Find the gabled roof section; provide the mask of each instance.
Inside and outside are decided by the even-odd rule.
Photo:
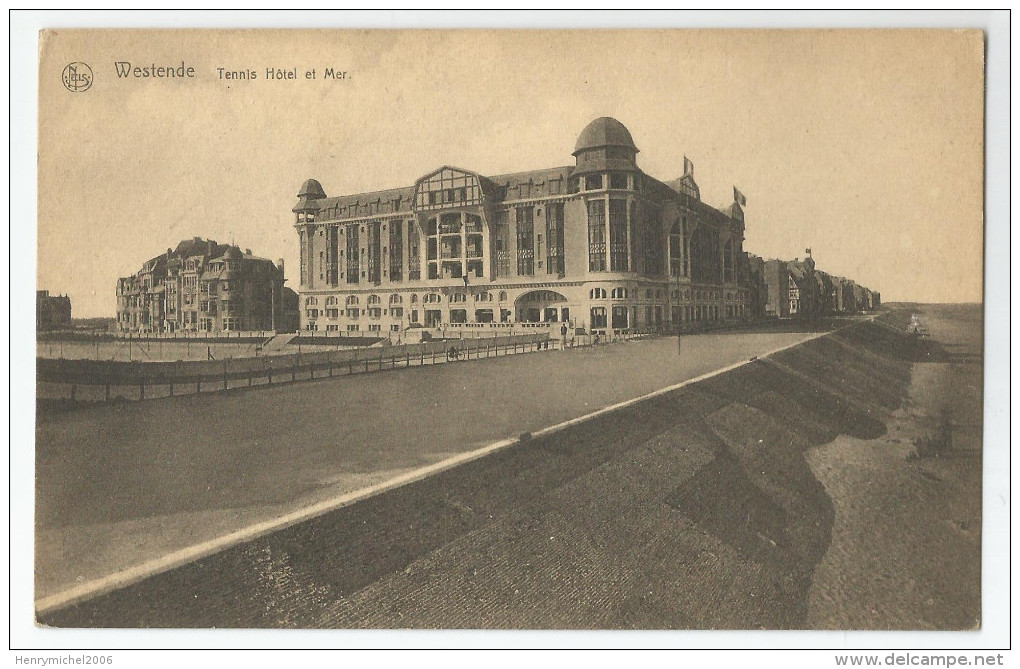
[[[567,194],[567,180],[574,169],[569,166],[559,167],[496,175],[489,178],[496,188],[492,199],[499,200],[513,200]]]
[[[316,202],[319,220],[327,220],[399,213],[412,212],[411,204],[414,192],[414,187],[405,187],[350,195],[325,198]]]

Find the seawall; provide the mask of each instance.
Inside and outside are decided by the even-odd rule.
[[[833,504],[805,461],[804,452],[844,434],[860,439],[877,439],[906,393],[913,363],[939,355],[937,343],[907,337],[894,316],[886,323],[862,322],[703,381],[618,410],[382,494],[111,593],[41,616],[40,622],[54,626],[149,627],[652,628],[804,628],[812,574],[829,546],[834,517]]]

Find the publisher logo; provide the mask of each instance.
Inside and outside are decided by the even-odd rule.
[[[92,85],[94,76],[92,70],[86,63],[80,62],[71,62],[63,70],[61,78],[63,84],[69,91],[76,92],[83,92],[89,89]]]

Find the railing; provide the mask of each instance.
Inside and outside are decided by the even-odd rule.
[[[433,342],[378,348],[281,355],[216,361],[128,362],[88,360],[37,359],[37,395],[39,399],[90,402],[146,400],[336,377],[544,351],[591,347],[635,338],[636,335],[618,336],[579,335],[566,338],[553,338],[542,332],[511,337]]]

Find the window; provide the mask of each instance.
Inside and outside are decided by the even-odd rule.
[[[494,319],[494,313],[492,309],[477,309],[475,312],[475,321],[479,323],[492,323]]]
[[[360,325],[356,324],[348,324],[347,327],[347,331],[350,332],[356,332],[360,330]]]
[[[394,307],[390,309],[390,313],[393,317],[398,318],[403,318],[403,307]]]
[[[325,306],[330,307],[328,306],[333,306],[338,304],[338,300],[337,296],[328,296],[325,301]]]
[[[360,275],[359,232],[359,228],[357,224],[347,225],[346,238],[346,273],[347,283],[355,284],[359,282]]]
[[[499,301],[504,302],[507,300],[507,292],[505,291],[500,291],[499,296]]]
[[[401,220],[393,220],[389,222],[389,279],[392,281],[400,281],[402,278],[403,266],[403,240],[402,231],[403,229]]]
[[[564,205],[560,203],[554,203],[547,206],[546,211],[546,223],[547,251],[547,273],[563,275],[565,271],[564,260]]]
[[[467,313],[465,309],[450,309],[450,323],[467,323]]]
[[[610,188],[615,189],[628,189],[628,176],[626,173],[614,172],[610,174]]]
[[[402,304],[403,300],[402,296],[398,294],[392,294],[389,299],[389,304],[392,305],[398,304]]]
[[[381,279],[381,225],[380,221],[373,221],[367,225],[367,232],[368,236],[367,243],[367,261],[368,281],[372,283],[379,283]]]
[[[314,296],[308,296],[305,301],[305,305],[306,307],[310,306],[314,306],[318,304],[318,299]]]
[[[326,255],[327,264],[326,271],[326,281],[329,285],[338,286],[339,262],[339,230],[338,226],[330,226],[327,230],[327,237],[326,242],[327,246]]]
[[[319,309],[307,309],[306,312],[306,317],[309,318],[314,318],[318,317],[319,313]]]
[[[381,298],[377,295],[373,294],[368,297],[367,302],[368,305],[377,305],[381,304]]]
[[[534,275],[534,207],[517,207],[517,274],[523,276],[529,276]]]
[[[601,174],[590,174],[584,177],[585,186],[585,190],[598,190],[603,188],[603,178]]]
[[[382,331],[381,330],[381,325],[377,324],[370,324],[369,327],[369,331],[376,332]]]
[[[467,296],[463,293],[453,293],[450,298],[451,303],[462,303],[467,301]]]
[[[615,329],[625,329],[629,327],[628,322],[628,309],[624,306],[614,306],[612,310],[612,327]]]
[[[629,267],[628,238],[627,209],[627,201],[620,199],[610,199],[609,204],[610,257],[611,271],[618,272],[628,271]]]
[[[494,219],[494,235],[495,265],[495,273],[496,277],[506,277],[510,275],[510,246],[509,227],[506,210],[500,210],[495,212]]]
[[[414,304],[418,302],[418,298],[417,294],[412,294],[410,298],[410,303]]]
[[[607,295],[605,288],[593,288],[590,292],[590,299],[605,299]]]
[[[591,310],[591,328],[605,328],[607,325],[607,313],[605,307],[593,307]]]
[[[359,303],[359,297],[355,295],[351,295],[346,298],[345,302],[347,306],[358,305]]]
[[[628,296],[628,290],[625,288],[615,288],[612,290],[611,297],[614,299],[626,299]]]
[[[424,296],[423,301],[428,304],[440,303],[442,299],[440,294],[434,293],[429,293]]]
[[[605,218],[605,200],[591,200],[587,202],[589,254],[589,271],[606,271],[606,241]]]
[[[417,225],[412,221],[408,221],[407,229],[408,231],[408,280],[420,280],[421,273],[420,272],[419,235]]]
[[[475,301],[492,301],[492,296],[490,292],[486,292],[475,293],[474,297]]]

